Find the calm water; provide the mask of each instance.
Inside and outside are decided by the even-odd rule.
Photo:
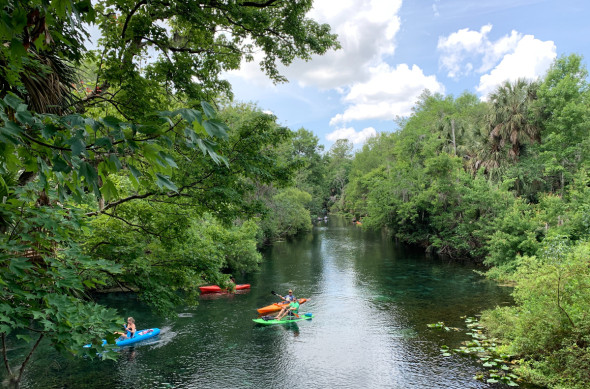
[[[161,327],[160,337],[134,347],[121,349],[119,361],[95,362],[83,359],[67,360],[46,349],[39,354],[24,381],[24,388],[331,388],[486,388],[492,386],[473,380],[473,376],[480,368],[469,358],[459,356],[443,357],[439,350],[441,345],[456,347],[467,336],[462,332],[441,332],[427,328],[428,323],[443,321],[449,326],[465,328],[461,316],[477,314],[485,309],[510,303],[509,291],[481,278],[470,268],[426,258],[422,253],[404,250],[377,234],[365,232],[341,219],[333,218],[316,226],[313,232],[295,241],[278,243],[266,253],[260,271],[237,281],[252,284],[251,291],[234,295],[202,295],[200,304],[196,309],[180,308],[176,318],[157,318],[127,295],[110,296],[104,302],[120,309],[121,314],[136,316],[138,328]],[[314,312],[314,320],[277,326],[258,327],[251,320],[257,317],[256,309],[276,301],[270,290],[285,294],[291,287],[298,297],[311,298],[301,306],[300,312]]]

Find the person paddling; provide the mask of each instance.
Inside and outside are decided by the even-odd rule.
[[[135,321],[133,317],[128,317],[127,321],[127,325],[124,326],[126,331],[126,333],[117,332],[117,334],[121,335],[122,340],[123,339],[129,339],[134,337],[136,332],[136,328]]]
[[[283,296],[276,294],[279,297],[283,300],[288,302],[292,302],[297,300],[294,295],[292,290],[291,289],[287,292],[289,293],[285,296]]]
[[[296,300],[295,300],[291,302],[287,306],[283,307],[279,313],[275,318],[276,320],[280,320],[285,316],[288,314],[292,314],[293,315],[298,316],[298,310],[300,305],[298,301]]]

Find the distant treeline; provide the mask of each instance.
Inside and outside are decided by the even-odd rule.
[[[415,106],[411,116],[398,121],[399,130],[372,138],[349,161],[344,183],[332,199],[331,210],[348,213],[362,219],[364,228],[386,228],[392,237],[400,241],[423,246],[427,251],[458,259],[480,262],[488,266],[490,278],[514,281],[516,306],[485,312],[483,321],[491,332],[504,340],[510,353],[525,358],[520,372],[533,382],[555,388],[590,388],[590,132],[590,94],[587,71],[579,55],[558,58],[540,81],[519,80],[504,83],[484,101],[469,93],[455,97],[424,92]]]

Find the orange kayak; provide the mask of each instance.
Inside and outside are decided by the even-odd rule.
[[[285,306],[289,304],[289,302],[281,301],[283,302],[276,303],[257,309],[258,313],[261,314],[265,314],[277,311],[279,311]],[[298,301],[301,304],[305,303],[308,299],[304,298],[298,299]]]

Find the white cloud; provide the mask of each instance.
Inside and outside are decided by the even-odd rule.
[[[376,136],[377,134],[376,130],[372,127],[368,127],[358,132],[352,127],[346,128],[340,128],[326,135],[326,139],[330,141],[336,141],[340,139],[347,139],[357,146],[363,144],[368,138]]]
[[[467,29],[461,29],[451,34],[447,37],[440,37],[437,49],[441,51],[440,66],[448,71],[447,75],[456,79],[474,72],[480,74],[488,72],[480,77],[480,82],[476,89],[479,94],[484,98],[499,85],[507,80],[512,81],[521,78],[536,79],[545,72],[556,57],[556,45],[551,41],[543,41],[536,39],[531,35],[524,35],[514,30],[495,41],[491,41],[488,36],[493,26],[489,24],[484,26],[478,31]]]
[[[439,37],[437,49],[441,51],[440,63],[441,67],[448,70],[447,75],[452,78],[457,78],[462,75],[468,74],[472,69],[462,64],[470,64],[467,61],[475,55],[480,55],[489,50],[490,42],[487,36],[493,26],[489,24],[482,27],[480,31],[474,31],[467,28],[458,30],[447,37]]]
[[[425,88],[434,93],[444,91],[444,86],[437,81],[435,76],[426,76],[418,66],[414,65],[410,68],[405,63],[393,68],[387,64],[383,63],[370,69],[370,79],[365,82],[353,84],[348,93],[344,98],[344,102],[351,104],[343,113],[335,115],[330,121],[330,125],[336,125],[356,120],[376,119],[387,120],[392,120],[399,116],[407,116],[411,114],[411,110],[419,96]]]
[[[483,73],[494,67],[503,56],[515,50],[519,42],[523,37],[521,34],[514,30],[512,30],[510,35],[506,35],[495,42],[491,42],[487,41],[485,47],[484,55],[481,66],[478,70],[478,72]]]
[[[489,73],[482,76],[476,90],[484,98],[498,86],[506,80],[513,81],[519,78],[537,79],[544,74],[553,62],[556,57],[556,47],[553,41],[541,41],[535,38],[531,35],[526,35],[520,40],[512,53],[505,55],[499,64]]]
[[[361,79],[367,79],[369,75],[367,70],[370,66],[381,62],[383,55],[392,55],[395,50],[394,38],[400,27],[400,19],[397,15],[401,6],[402,0],[315,0],[313,9],[309,12],[308,16],[320,23],[328,23],[332,28],[332,32],[338,34],[338,39],[343,49],[335,51],[330,51],[321,56],[313,56],[312,61],[295,60],[289,67],[279,66],[279,71],[291,81],[296,81],[302,86],[313,86],[323,89],[334,89],[348,85],[354,81]],[[258,53],[253,62],[243,63],[240,70],[229,72],[232,76],[242,78],[260,87],[271,87],[271,83],[258,68],[262,53]]]

